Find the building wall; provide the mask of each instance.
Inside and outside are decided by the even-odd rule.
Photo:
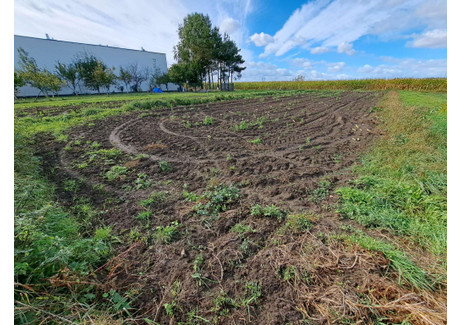
[[[162,53],[144,51],[104,46],[54,40],[42,39],[16,35],[14,37],[14,65],[15,69],[19,69],[19,57],[17,49],[21,47],[32,57],[36,60],[37,64],[40,68],[45,68],[54,73],[57,61],[67,64],[71,62],[78,55],[86,53],[95,56],[111,68],[115,68],[114,73],[118,74],[120,66],[125,68],[130,65],[137,63],[139,69],[149,68],[152,74],[157,67],[163,73],[167,72],[166,54]],[[25,85],[24,87],[19,88],[18,96],[38,96],[39,90]],[[85,94],[92,93],[97,93],[97,91],[85,88],[82,82],[80,82],[81,93]],[[64,86],[59,93],[63,95],[74,93],[69,87]],[[147,80],[141,84],[142,91],[149,91],[149,81]],[[112,86],[109,92],[121,92],[116,86]],[[177,90],[177,86],[169,83],[168,90]],[[166,90],[165,85],[161,85],[162,89]]]

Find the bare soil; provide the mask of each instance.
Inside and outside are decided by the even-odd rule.
[[[403,321],[408,315],[415,314],[413,306],[421,305],[434,314],[429,300],[411,289],[397,284],[397,276],[389,268],[389,262],[383,255],[369,252],[334,237],[348,221],[342,221],[333,209],[338,200],[333,190],[347,183],[352,176],[349,168],[378,135],[375,119],[371,111],[381,97],[381,93],[361,92],[345,92],[333,97],[323,97],[311,94],[280,98],[241,100],[155,110],[108,118],[70,131],[70,143],[45,149],[48,168],[56,168],[55,179],[64,189],[66,179],[76,179],[80,185],[78,197],[89,197],[96,209],[104,211],[98,218],[101,224],[110,225],[125,244],[118,248],[120,254],[93,275],[105,292],[111,289],[126,293],[133,298],[133,322],[143,324],[146,318],[162,324],[194,323],[243,324],[372,324],[378,321],[394,323]],[[205,217],[194,212],[195,202],[186,201],[182,191],[199,194],[219,184],[236,184],[240,191],[240,198],[217,216]],[[307,231],[286,227],[285,222],[272,218],[256,217],[249,213],[254,204],[269,205],[274,204],[291,214],[305,214],[313,225]],[[153,237],[156,227],[169,225],[175,221],[179,224],[179,236],[171,243],[161,243]],[[152,215],[147,222],[135,217],[147,209],[139,203],[153,192],[166,194],[150,208]],[[110,182],[105,175],[115,165],[124,166],[128,171]],[[101,149],[120,149],[115,158],[93,153]],[[63,189],[62,196],[71,207],[79,200]],[[231,229],[238,223],[250,227],[253,231],[239,233]],[[137,187],[140,173],[151,185]],[[160,162],[166,162],[171,170],[162,170]],[[204,258],[197,273],[197,256]],[[251,291],[251,285],[257,284],[260,292]],[[172,314],[167,312],[165,305],[171,306]],[[368,308],[372,304],[382,308]]]

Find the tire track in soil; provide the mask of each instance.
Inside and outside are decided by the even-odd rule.
[[[247,209],[254,202],[282,205],[293,212],[297,209],[311,207],[304,199],[305,188],[313,188],[319,179],[349,166],[360,151],[367,147],[373,137],[372,129],[374,124],[369,111],[379,98],[369,93],[345,93],[339,102],[334,98],[319,98],[307,95],[294,97],[296,104],[291,107],[286,106],[293,98],[270,101],[282,106],[274,112],[266,102],[236,101],[226,106],[225,101],[207,106],[194,107],[193,113],[196,120],[202,120],[203,114],[212,116],[219,122],[212,126],[187,129],[168,118],[188,109],[164,110],[154,116],[134,117],[124,117],[121,123],[107,119],[108,130],[105,134],[95,127],[83,135],[86,139],[94,140],[104,136],[111,145],[130,155],[147,154],[150,161],[156,162],[162,160],[179,164],[184,169],[163,178],[190,183],[194,189],[206,188],[206,179],[197,179],[196,173],[208,174],[210,165],[219,170],[217,177],[221,183],[238,183],[249,179],[249,184],[242,188],[243,199],[239,206],[220,217],[212,227],[204,226],[200,219],[176,213],[169,217],[159,216],[154,225],[167,225],[171,220],[178,219],[189,231],[189,244],[183,239],[166,247],[168,254],[162,249],[148,248],[140,256],[149,257],[149,270],[145,276],[145,288],[157,291],[155,295],[145,293],[139,301],[142,310],[157,310],[154,320],[167,324],[167,317],[161,312],[162,304],[156,305],[154,299],[163,303],[167,293],[160,287],[166,288],[178,279],[184,279],[183,287],[188,294],[182,301],[184,307],[198,307],[202,310],[209,310],[192,278],[193,256],[182,257],[181,248],[191,244],[205,247],[205,276],[217,280],[218,284],[210,284],[207,293],[219,294],[220,287],[233,291],[234,296],[238,290],[235,279],[249,279],[264,271],[254,268],[273,254],[263,251],[280,224],[267,219],[258,219],[248,215]],[[276,284],[276,276],[265,281],[273,284],[273,290],[260,307],[270,317],[284,319],[287,309],[295,322],[298,315],[290,308],[275,310],[270,305],[280,297],[294,302],[292,291]],[[269,122],[260,129],[233,131],[229,128],[235,124],[233,116],[243,116],[229,111],[236,107],[240,108],[245,119],[251,118],[255,111],[259,114],[269,114],[273,120],[279,117],[279,122]],[[258,229],[256,233],[248,235],[251,241],[250,254],[244,256],[238,253],[243,240],[230,231],[231,227],[238,222],[249,223]],[[133,255],[130,273],[137,274],[141,265],[139,255]],[[161,143],[168,147],[152,152],[146,151],[142,147],[152,143]],[[285,126],[294,115],[305,120],[290,127]],[[261,145],[249,144],[247,140],[257,136],[263,140]],[[341,163],[332,163],[332,159],[337,153],[346,156]],[[138,169],[156,178],[162,175],[153,174],[147,165]],[[299,146],[304,144],[308,136],[312,144],[300,151]],[[71,170],[69,161],[64,159],[60,162]],[[226,152],[235,157],[227,162]],[[283,131],[287,132],[281,139],[275,138]],[[228,112],[227,115],[217,117],[219,112]],[[240,267],[234,268],[234,261],[239,261]],[[256,312],[253,317],[261,317],[265,317]],[[231,165],[235,165],[235,170],[228,170]],[[352,140],[361,136],[362,141]],[[238,321],[250,323],[237,317]],[[314,149],[320,144],[321,150]],[[130,222],[119,220],[126,225]]]

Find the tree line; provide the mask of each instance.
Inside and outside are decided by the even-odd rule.
[[[115,74],[115,67],[111,68],[95,56],[88,53],[83,53],[78,55],[69,63],[56,62],[53,72],[45,68],[41,68],[37,65],[36,60],[32,57],[23,48],[18,48],[19,62],[19,69],[15,70],[14,75],[14,84],[15,96],[20,87],[27,85],[38,89],[40,94],[47,96],[57,94],[63,86],[69,87],[75,96],[82,92],[80,87],[83,85],[87,88],[101,93],[101,91],[109,92],[111,86],[116,86],[119,91],[134,92],[142,91],[140,87],[143,82],[148,81],[150,88],[158,86],[162,75],[159,69],[140,68],[136,62],[125,67],[120,66],[117,74]]]
[[[179,42],[174,48],[174,56],[177,62],[171,66],[167,74],[164,79],[179,85],[183,84],[194,87],[210,88],[216,83],[221,90],[223,84],[233,82],[233,80],[241,77],[241,72],[246,68],[241,65],[245,63],[235,42],[231,40],[228,34],[221,34],[218,27],[213,27],[210,19],[208,15],[197,13],[193,13],[185,17],[182,24],[180,24],[178,30]]]

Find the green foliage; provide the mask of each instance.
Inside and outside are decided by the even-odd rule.
[[[306,231],[311,229],[313,225],[311,220],[304,214],[292,214],[287,216],[287,220],[286,225],[288,228],[292,230],[301,232]]]
[[[247,130],[249,127],[247,121],[243,120],[239,123],[241,124],[234,125],[234,127],[233,127],[235,131],[242,130]]]
[[[221,291],[218,296],[214,299],[214,306],[211,311],[221,316],[224,316],[229,314],[232,309],[238,308],[238,304],[236,300],[232,298],[228,297],[227,293],[223,291]]]
[[[65,82],[68,87],[71,88],[74,94],[77,95],[77,90],[79,83],[80,79],[79,77],[77,64],[73,62],[68,64],[64,64],[58,61],[55,67],[57,76],[59,77],[61,81]]]
[[[321,180],[318,185],[317,188],[312,191],[310,196],[307,199],[313,202],[318,203],[320,202],[328,196],[332,187],[330,182],[326,180]]]
[[[194,193],[188,192],[184,190],[183,193],[182,193],[185,199],[190,202],[194,202],[198,201],[200,197],[196,194]]]
[[[18,79],[17,81],[22,80],[22,82],[40,90],[39,94],[42,93],[47,97],[49,92],[57,93],[61,88],[63,84],[59,78],[55,75],[45,69],[40,69],[36,63],[35,59],[29,56],[27,52],[21,48],[18,48],[19,60],[20,60],[19,65],[20,67]]]
[[[230,81],[235,73],[237,78],[245,68],[241,66],[244,62],[239,52],[240,50],[226,33],[222,38],[218,28],[212,26],[209,16],[197,13],[193,13],[186,16],[178,29],[179,42],[174,48],[175,59],[179,62],[170,67],[167,78],[171,81],[179,85],[187,84],[194,87],[203,85],[205,78],[210,85],[209,75],[216,70],[219,70],[219,84]]]
[[[41,168],[38,160],[28,148],[26,140],[18,134],[15,139],[15,193],[14,242],[14,271],[15,281],[24,284],[36,283],[53,276],[66,267],[79,274],[85,274],[93,267],[102,263],[111,253],[111,243],[112,239],[110,227],[96,229],[93,236],[83,237],[84,230],[75,217],[54,202],[54,189],[41,174]]]
[[[152,215],[152,211],[148,210],[140,212],[137,216],[136,214],[136,219],[142,222],[144,222],[148,223]]]
[[[87,88],[95,90],[100,93],[101,88],[106,88],[107,92],[116,79],[116,77],[112,70],[100,60],[93,55],[86,53],[76,58],[74,64],[78,74],[84,83]]]
[[[149,207],[160,204],[164,202],[165,202],[166,198],[169,193],[168,191],[153,191],[147,199],[140,201],[140,205],[144,207]]]
[[[203,122],[204,125],[212,125],[213,123],[213,118],[209,116],[206,116]]]
[[[165,244],[169,244],[178,239],[180,226],[178,222],[174,221],[169,224],[171,225],[163,226],[159,226],[155,228],[154,237],[155,240],[161,243]]]
[[[219,212],[224,212],[240,197],[238,188],[232,185],[227,186],[225,185],[219,185],[205,192],[204,192],[201,198],[204,202],[200,202],[194,206],[194,211],[198,214],[204,216],[217,216]]]
[[[250,214],[253,216],[260,217],[276,218],[278,220],[283,220],[285,217],[287,213],[283,210],[273,204],[272,205],[262,206],[258,204],[257,204],[253,206],[252,206]]]
[[[401,99],[414,106],[392,106],[379,113],[384,123],[388,139],[394,139],[403,132],[408,140],[398,144],[383,138],[363,160],[363,165],[357,169],[359,177],[348,186],[338,189],[341,204],[338,210],[342,216],[353,219],[367,227],[388,229],[397,235],[403,236],[414,241],[424,248],[439,256],[445,254],[447,247],[447,175],[446,164],[447,160],[446,149],[446,112],[443,108],[446,104],[446,94],[424,94],[409,92],[401,92]]]
[[[135,181],[135,187],[137,190],[142,189],[144,189],[150,187],[152,183],[151,180],[149,180],[147,175],[144,173],[139,173],[137,178]]]
[[[105,177],[110,181],[121,179],[124,177],[128,170],[127,167],[117,165],[112,167],[111,168],[110,170],[106,172]]]
[[[163,172],[167,172],[172,171],[172,167],[170,163],[166,161],[159,161],[158,164],[160,168],[160,171]]]
[[[119,73],[117,77],[118,80],[124,83],[125,86],[124,89],[127,93],[130,89],[130,87],[133,77],[129,70],[129,69],[121,67],[120,65],[119,72]]]
[[[198,286],[200,286],[205,285],[207,288],[207,282],[216,282],[203,276],[203,272],[202,267],[204,263],[204,259],[202,254],[201,253],[195,257],[193,265],[193,271],[192,278],[194,278],[197,282]]]
[[[15,99],[19,88],[25,85],[25,81],[22,75],[19,71],[14,71],[14,91]]]
[[[245,298],[241,301],[241,305],[244,306],[249,306],[252,304],[257,304],[258,300],[261,296],[262,295],[262,291],[260,286],[258,282],[254,281],[251,281],[246,283],[245,288]]]
[[[253,144],[261,144],[261,142],[260,138],[258,138],[248,141]]]
[[[250,233],[254,233],[257,231],[248,225],[244,225],[240,223],[238,223],[232,227],[230,231],[237,233],[240,237],[243,237],[245,234]]]

